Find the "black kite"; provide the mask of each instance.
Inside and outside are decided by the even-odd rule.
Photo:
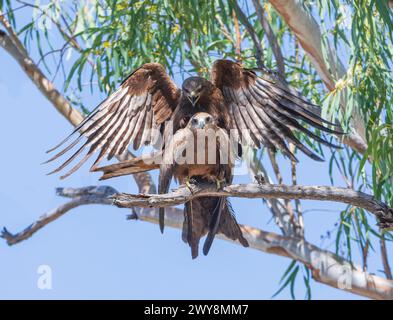
[[[341,132],[327,128],[326,125],[336,126],[320,117],[320,108],[308,101],[294,90],[259,76],[252,70],[244,68],[238,63],[227,60],[216,60],[211,71],[211,81],[200,77],[192,77],[185,80],[180,90],[170,78],[163,66],[157,63],[144,64],[136,70],[121,84],[120,88],[98,106],[74,131],[71,135],[52,150],[56,149],[64,143],[73,135],[79,131],[79,136],[71,144],[48,161],[54,160],[72,148],[85,136],[87,140],[69,159],[52,173],[60,171],[79,155],[89,146],[87,154],[67,173],[61,177],[66,177],[76,170],[97,150],[101,150],[96,160],[92,166],[90,171],[100,170],[104,171],[103,179],[133,173],[139,170],[147,170],[158,168],[158,164],[135,166],[135,160],[98,169],[98,165],[106,156],[109,160],[114,156],[123,154],[132,141],[134,149],[155,141],[157,133],[163,133],[166,137],[165,121],[172,120],[174,133],[186,126],[194,115],[201,112],[206,112],[214,119],[218,127],[228,132],[232,129],[237,129],[239,133],[239,141],[258,149],[263,145],[274,152],[278,149],[293,161],[298,161],[288,147],[288,141],[310,157],[318,161],[323,160],[300,142],[292,130],[297,130],[328,146],[337,147],[306,128],[303,123],[327,133],[341,134]],[[161,170],[159,188],[160,193],[168,192],[169,178]],[[160,213],[160,229],[164,227],[164,209]],[[164,151],[166,144],[161,144]]]

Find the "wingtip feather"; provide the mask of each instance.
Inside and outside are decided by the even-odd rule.
[[[163,208],[159,208],[159,225],[160,231],[163,235],[164,232],[165,224],[165,209]]]

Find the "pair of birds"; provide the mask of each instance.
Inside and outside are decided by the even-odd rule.
[[[205,162],[194,164],[163,161],[159,163],[139,158],[99,168],[99,163],[106,157],[110,160],[115,156],[123,154],[132,142],[134,150],[144,145],[154,144],[160,135],[164,135],[164,141],[151,159],[160,158],[164,160],[174,154],[181,152],[188,143],[194,139],[198,131],[212,130],[221,133],[226,143],[231,144],[229,136],[232,130],[236,132],[235,148],[229,146],[231,155],[241,156],[241,146],[246,145],[256,148],[264,146],[274,152],[279,150],[293,161],[298,161],[296,157],[290,150],[287,143],[291,143],[308,156],[318,161],[323,161],[320,157],[300,142],[293,132],[297,130],[327,146],[337,147],[309,130],[304,124],[327,133],[342,134],[338,129],[330,129],[326,126],[337,126],[320,117],[320,108],[308,101],[296,91],[259,76],[252,70],[244,68],[241,64],[228,60],[216,60],[212,68],[210,81],[201,77],[190,77],[183,82],[181,89],[177,87],[166,72],[163,66],[157,63],[147,63],[138,68],[121,84],[120,88],[105,100],[63,141],[50,151],[58,148],[79,131],[79,137],[47,161],[53,161],[77,145],[83,137],[88,138],[74,154],[52,173],[62,170],[87,148],[87,153],[62,179],[73,173],[98,150],[101,150],[90,171],[103,171],[103,179],[155,169],[160,169],[158,193],[167,193],[173,176],[181,183],[187,183],[191,178],[199,182],[216,182],[222,180],[230,184],[233,179],[233,161],[222,161],[220,155],[222,144],[218,143],[217,151],[218,161],[212,164]],[[216,233],[221,233],[231,239],[239,241],[243,246],[249,246],[235,218],[229,200],[224,197],[200,197],[186,203],[184,209],[183,240],[190,245],[193,259],[197,257],[200,238],[207,234],[203,249],[204,255],[208,253]],[[160,230],[164,229],[164,209],[160,208],[159,213]],[[170,135],[169,128],[173,129],[174,136]]]

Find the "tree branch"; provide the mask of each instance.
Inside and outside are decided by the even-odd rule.
[[[16,234],[12,234],[4,227],[0,236],[5,239],[10,246],[28,239],[35,233],[48,224],[59,218],[70,210],[79,206],[91,204],[106,204],[110,205],[112,202],[108,196],[113,194],[117,191],[110,187],[89,187],[85,188],[79,189],[78,195],[75,195],[72,200],[62,205],[43,215],[36,221],[20,232]],[[58,195],[62,195],[60,189],[57,192]]]
[[[340,289],[373,299],[393,299],[393,281],[376,276],[363,271],[360,267],[356,266],[332,253],[321,249],[307,242],[303,238],[281,236],[277,234],[263,231],[249,226],[241,225],[242,232],[253,249],[297,260],[311,269],[313,278],[318,282]],[[103,204],[108,205],[112,204],[112,196],[118,192],[111,187],[103,186],[99,187],[87,187],[79,189],[67,188],[57,188],[57,195],[72,198],[71,201],[53,210],[18,234],[12,234],[5,227],[1,235],[10,246],[27,239],[40,229],[57,219],[70,210],[78,206],[88,204]],[[174,208],[166,211],[165,221],[166,225],[175,228],[181,229],[184,219],[182,210]],[[138,219],[158,224],[158,216],[157,209],[151,208],[144,208],[136,215],[129,216],[130,219]],[[237,244],[221,235],[217,236],[222,239]]]
[[[9,34],[10,40],[18,49],[23,55],[27,55],[27,51],[19,39],[17,35],[13,29],[10,23],[3,12],[0,9],[0,22],[4,27]]]
[[[271,48],[276,59],[279,76],[283,79],[285,79],[285,64],[281,49],[279,45],[276,37],[271,27],[264,14],[264,10],[259,1],[260,0],[252,0],[253,4],[259,20],[264,30],[268,40]]]
[[[384,231],[381,231],[380,233],[380,237],[379,242],[380,240],[380,246],[382,262],[384,269],[385,274],[387,279],[392,280],[393,278],[391,269],[389,263],[387,252],[386,243],[385,238]]]
[[[241,46],[242,38],[240,30],[238,18],[237,18],[235,10],[232,11],[232,15],[234,26],[236,38],[235,36],[235,40],[236,39],[234,44],[235,48],[235,52],[236,58],[240,63],[242,59],[241,54]]]
[[[376,216],[379,221],[378,225],[384,229],[393,229],[393,209],[389,207],[385,204],[377,200],[372,196],[355,190],[344,188],[324,186],[312,186],[261,184],[242,184],[225,186],[219,191],[214,184],[200,184],[198,185],[192,185],[192,188],[182,186],[168,194],[141,194],[137,195],[125,194],[118,194],[113,196],[114,204],[119,207],[164,207],[182,204],[195,198],[203,196],[220,196],[250,198],[260,198],[269,199],[273,198],[292,199],[302,199],[324,201],[333,201],[348,204],[362,208],[370,212]]]
[[[261,42],[260,42],[257,34],[250,22],[248,20],[245,14],[240,7],[237,2],[237,0],[233,0],[233,4],[240,21],[244,25],[252,40],[255,48],[256,50],[256,56],[257,64],[260,69],[265,70],[263,48]]]
[[[282,231],[283,235],[287,236],[291,236],[296,235],[296,231],[290,219],[290,215],[286,208],[284,201],[280,199],[267,199],[266,203],[272,214],[275,220],[275,222]],[[250,172],[255,178],[258,177],[258,178],[262,176],[264,181],[271,184],[274,183],[269,176],[266,169],[263,164],[261,160],[255,158],[255,151],[253,151],[249,148],[244,149],[244,158]]]
[[[280,169],[276,160],[276,153],[269,149],[268,148],[268,152],[271,164],[278,183],[279,185],[283,185],[284,183]],[[284,200],[286,211],[289,217],[289,221],[293,224],[293,229],[292,227],[295,236],[295,234],[299,235],[300,227],[295,219],[295,218],[291,202],[287,199]]]
[[[26,74],[38,88],[40,91],[72,125],[77,126],[85,117],[77,110],[73,108],[70,104],[54,86],[52,82],[47,79],[43,73],[28,56],[24,55],[13,42],[9,36],[3,32],[0,35],[0,46],[2,47],[15,59]]]
[[[57,18],[55,19],[52,15],[48,14],[42,9],[40,5],[33,4],[20,0],[15,0],[19,3],[32,8],[35,10],[37,10],[43,15],[50,19],[50,20],[57,28],[59,32],[65,40],[66,42],[70,43],[72,47],[80,52],[84,50],[82,48],[79,44],[75,39],[73,35],[71,35],[66,32]],[[64,19],[63,15],[62,18]]]

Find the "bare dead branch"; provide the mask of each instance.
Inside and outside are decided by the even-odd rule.
[[[9,246],[14,245],[28,239],[45,226],[59,218],[69,211],[77,207],[91,204],[112,205],[113,203],[112,196],[118,193],[118,191],[112,187],[108,186],[87,186],[89,187],[75,188],[56,188],[56,195],[71,199],[69,202],[65,203],[43,215],[37,220],[20,232],[14,234],[10,232],[4,227],[0,234],[0,237],[4,238]],[[175,208],[171,208],[166,212],[180,214],[181,210]],[[139,213],[135,212],[134,213],[137,217]]]
[[[365,272],[359,267],[329,252],[310,244],[300,237],[289,237],[267,232],[248,226],[242,225],[241,230],[252,248],[264,252],[297,260],[311,269],[313,278],[318,282],[363,296],[375,299],[393,299],[393,281],[382,278]],[[29,238],[36,232],[72,209],[81,205],[90,204],[97,204],[112,205],[112,196],[118,192],[111,187],[100,186],[102,187],[87,187],[79,189],[67,188],[57,188],[57,195],[72,198],[71,201],[53,210],[18,234],[11,234],[5,227],[1,236],[11,245],[18,243]],[[175,228],[181,229],[183,222],[182,210],[171,208],[165,216],[165,225]],[[138,214],[130,217],[158,224],[158,213],[156,208],[143,208]],[[236,244],[238,243],[228,239],[220,235],[217,237]]]
[[[212,184],[201,184],[197,185],[193,185],[191,190],[189,187],[182,186],[168,194],[141,194],[137,195],[125,194],[118,194],[113,196],[114,204],[119,207],[164,207],[182,204],[197,197],[206,196],[219,196],[249,198],[260,198],[269,199],[273,198],[290,199],[302,199],[324,201],[333,201],[348,204],[362,208],[370,212],[376,216],[379,221],[378,225],[384,229],[389,229],[393,228],[393,209],[368,194],[350,189],[346,188],[323,186],[278,185],[270,184],[246,184],[228,185],[219,190]]]
[[[106,196],[99,194],[101,193],[96,194],[92,193],[91,195],[86,194],[74,198],[70,201],[41,216],[37,221],[33,223],[22,231],[16,234],[12,234],[4,227],[2,231],[0,236],[6,240],[8,245],[13,245],[28,239],[35,233],[48,224],[59,218],[70,210],[79,206],[91,204],[111,204],[111,201],[106,194]]]

